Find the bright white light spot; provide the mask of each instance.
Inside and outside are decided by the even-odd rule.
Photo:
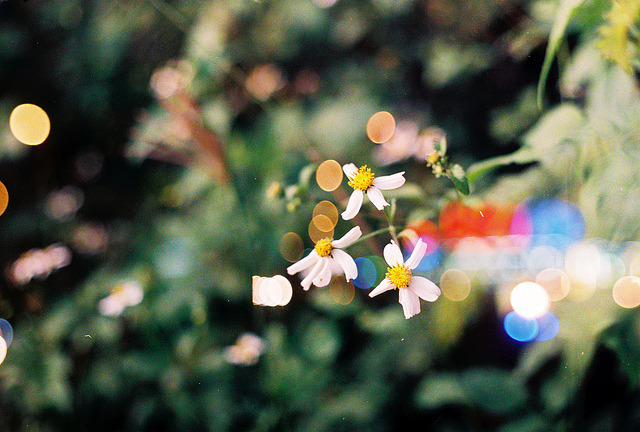
[[[9,123],[10,129],[14,136],[21,142],[27,145],[39,145],[45,141],[49,134],[51,126],[49,118],[45,111],[39,106],[32,104],[21,104],[14,109],[10,116]]]
[[[119,315],[124,311],[125,305],[116,298],[109,295],[108,297],[101,299],[98,304],[98,310],[101,315],[114,317]]]
[[[549,297],[545,289],[536,283],[532,282],[523,282],[519,284],[512,290],[510,298],[512,307],[517,314],[525,318],[530,319],[538,318],[548,311],[549,305]]]
[[[1,365],[6,356],[7,352],[7,345],[4,339],[0,337],[0,363]]]
[[[283,306],[287,305],[290,301],[292,297],[293,291],[291,283],[283,275],[277,275],[272,278],[280,284],[281,292],[281,296],[280,300],[278,304],[279,306]]]
[[[277,276],[269,277],[253,276],[252,281],[252,296],[253,304],[258,305],[275,307],[276,306],[284,306],[288,304],[292,298],[293,292],[292,286],[288,279],[281,275],[275,275]]]
[[[277,306],[280,302],[283,296],[282,287],[278,280],[276,280],[273,278],[266,278],[260,285],[259,294],[262,300],[262,304],[266,306]]]
[[[266,278],[267,277],[257,276],[254,275],[252,278],[252,300],[253,304],[258,305],[262,305],[263,303],[262,299],[260,295],[260,287],[262,283]]]
[[[581,243],[573,246],[567,251],[565,258],[565,270],[571,280],[574,280],[589,286],[595,286],[598,282],[608,278],[611,272],[611,263],[603,255],[596,245]]]

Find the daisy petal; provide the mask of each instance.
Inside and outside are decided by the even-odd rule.
[[[377,295],[387,291],[395,288],[395,287],[389,280],[385,278],[381,282],[376,288],[369,293],[369,296],[372,297],[377,296]]]
[[[384,247],[383,254],[385,260],[390,267],[397,265],[401,265],[404,263],[404,259],[399,247],[393,242],[391,242]]]
[[[361,227],[357,226],[348,231],[342,238],[332,241],[331,244],[333,248],[343,248],[349,245],[359,238],[362,234]]]
[[[320,257],[315,250],[312,250],[307,256],[301,259],[288,267],[287,271],[289,275],[292,275],[313,266]]]
[[[327,259],[319,258],[307,276],[301,281],[301,285],[305,291],[309,289],[313,281],[318,275],[322,269],[326,260]]]
[[[413,276],[409,284],[408,289],[412,291],[421,298],[427,301],[433,302],[441,295],[441,291],[436,284],[426,278],[418,276]]]
[[[355,262],[351,256],[343,250],[337,249],[333,249],[332,254],[334,261],[338,263],[343,270],[346,280],[348,281],[357,277],[358,273],[357,267]]]
[[[418,295],[409,289],[404,289],[400,288],[399,291],[399,303],[402,305],[404,313],[406,319],[408,319],[420,312],[420,301]]]
[[[356,188],[351,195],[348,202],[347,206],[345,210],[342,214],[342,218],[345,220],[349,220],[353,218],[357,214],[361,207],[364,195],[362,191]]]
[[[323,287],[329,284],[331,277],[331,259],[325,259],[323,265],[320,270],[318,274],[313,280],[313,284],[319,287]]]
[[[384,207],[390,204],[384,199],[381,190],[374,186],[370,186],[367,190],[367,195],[370,200],[378,210],[383,210]]]
[[[351,163],[350,163],[343,166],[343,171],[345,174],[349,179],[350,180],[354,177],[355,177],[358,172],[358,170],[355,164]]]
[[[387,176],[383,176],[374,178],[372,185],[382,190],[388,190],[395,189],[401,186],[405,183],[404,172],[400,172],[392,175]]]
[[[419,238],[410,257],[409,257],[405,263],[406,266],[411,270],[415,269],[423,258],[425,253],[427,249],[427,244]]]

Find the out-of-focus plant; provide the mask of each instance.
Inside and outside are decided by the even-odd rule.
[[[181,56],[147,73],[154,102],[137,117],[126,153],[131,160],[153,165],[139,212],[127,227],[82,224],[77,214],[91,197],[66,191],[70,211],[47,203],[49,218],[70,227],[58,235],[80,255],[107,254],[112,244],[121,247],[70,293],[50,305],[40,305],[42,316],[20,322],[0,373],[5,395],[22,410],[25,420],[43,428],[88,428],[99,419],[104,430],[392,430],[421,421],[436,430],[533,430],[635,427],[635,419],[612,399],[591,410],[590,390],[603,384],[588,373],[609,355],[621,363],[610,371],[620,389],[632,391],[640,375],[633,289],[638,283],[638,119],[639,101],[636,78],[628,72],[635,52],[621,48],[621,22],[631,30],[638,14],[629,1],[602,18],[608,2],[561,2],[556,12],[543,1],[528,2],[376,1],[281,1],[274,2],[116,3],[127,11],[184,31],[185,42]],[[496,94],[490,77],[540,50],[548,32],[547,54],[536,66],[542,68],[538,94],[560,102],[539,112],[534,77],[515,85],[514,95]],[[509,297],[521,281],[544,287],[543,298],[524,299],[554,313],[517,321],[536,330],[527,336],[502,327],[515,303]],[[91,57],[101,65],[126,44],[106,25],[120,15],[104,12],[94,33],[110,35]],[[563,63],[557,92],[545,83],[556,55]],[[21,280],[21,289],[30,290],[62,265]],[[496,145],[497,157],[478,160],[487,145]],[[404,315],[392,295],[368,296],[397,288]],[[511,19],[517,23],[502,34],[496,29]],[[566,33],[577,36],[575,46],[564,45]],[[433,301],[443,295],[420,312],[420,297]],[[626,291],[632,303],[617,303]]]

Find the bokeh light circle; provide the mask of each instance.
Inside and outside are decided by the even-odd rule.
[[[339,216],[338,210],[334,204],[329,201],[325,200],[318,203],[314,208],[312,215],[312,219],[317,216],[322,215],[328,218],[332,222],[332,226],[335,226],[337,224]]]
[[[535,279],[535,282],[546,290],[549,296],[550,301],[555,302],[565,298],[569,293],[571,284],[569,276],[562,270],[555,268],[547,268],[538,273]]]
[[[368,121],[366,127],[367,135],[372,142],[379,144],[386,142],[392,137],[395,132],[396,126],[396,121],[391,113],[385,111],[381,111],[372,115]]]
[[[8,191],[4,184],[0,181],[0,215],[2,215],[5,211],[8,205],[9,200],[9,196]]]
[[[312,222],[318,229],[319,231],[324,232],[329,232],[333,229],[335,225],[331,219],[325,215],[320,214],[313,217]]]
[[[13,338],[13,329],[10,323],[5,319],[0,318],[0,337],[5,341],[7,346],[10,346],[12,342]]]
[[[328,231],[323,231],[314,223],[313,219],[309,224],[308,229],[308,233],[311,240],[315,243],[322,239],[327,238],[332,239],[334,234],[334,230],[332,226]]]
[[[561,251],[566,251],[570,246],[584,237],[585,231],[585,220],[577,206],[573,203],[556,198],[546,198],[544,199],[535,199],[526,202],[527,213],[530,218],[532,233],[532,243],[534,246],[541,245],[551,246]]]
[[[623,277],[616,282],[613,288],[612,292],[613,300],[620,306],[626,308],[634,308],[640,306],[640,277],[631,275]]]
[[[51,125],[49,118],[45,111],[37,105],[31,104],[20,104],[12,112],[9,120],[10,130],[17,140],[27,145],[38,145],[45,141],[49,134]]]
[[[343,305],[348,305],[353,299],[355,295],[355,291],[354,284],[350,281],[346,281],[345,277],[343,275],[337,276],[332,279],[329,285],[329,291],[332,298],[336,303]]]
[[[279,281],[273,278],[265,278],[260,285],[259,290],[259,295],[263,305],[270,306],[277,306],[280,302],[283,297],[282,286]]]
[[[318,185],[322,190],[330,192],[338,188],[342,182],[343,176],[342,166],[336,160],[326,160],[319,165],[316,171],[316,180]]]
[[[537,319],[538,327],[539,327],[537,335],[535,338],[536,341],[548,341],[554,338],[558,334],[560,327],[560,323],[556,315],[549,311]]]
[[[531,319],[537,318],[546,313],[549,307],[549,297],[545,289],[536,283],[528,281],[520,283],[513,288],[510,297],[511,304],[515,312],[524,318]]]
[[[256,275],[252,276],[252,301],[254,305],[261,305],[263,304],[262,299],[261,299],[259,290],[262,283],[266,278],[261,276],[254,276]]]
[[[4,339],[0,338],[0,363],[1,365],[6,356],[7,352],[7,345]]]
[[[284,306],[288,304],[292,298],[293,292],[292,285],[288,279],[281,275],[275,275],[272,279],[276,281],[280,286],[280,295],[281,293],[280,299],[277,305],[280,306]]]
[[[280,252],[284,259],[290,262],[294,262],[298,261],[301,257],[304,249],[304,243],[301,237],[296,233],[292,232],[288,232],[282,236],[280,240],[279,247]]]
[[[538,335],[539,325],[535,319],[528,319],[521,316],[514,311],[510,311],[504,318],[503,325],[506,332],[512,339],[522,342],[527,342],[533,340]]]
[[[461,301],[467,298],[470,292],[471,284],[470,279],[466,273],[458,269],[447,269],[442,275],[440,281],[440,288],[444,296],[453,301]]]
[[[352,282],[359,288],[363,289],[367,289],[371,287],[375,282],[377,277],[377,272],[375,264],[369,259],[365,257],[359,257],[354,260],[356,264],[358,270],[358,274],[356,278]]]

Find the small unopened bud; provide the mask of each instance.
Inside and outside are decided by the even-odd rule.
[[[451,169],[451,174],[452,172],[453,176],[460,180],[463,180],[465,176],[465,172],[463,168],[459,164],[455,164]]]
[[[281,183],[277,181],[273,181],[266,190],[265,193],[267,197],[267,198],[272,199],[279,197],[282,192],[282,185]]]

